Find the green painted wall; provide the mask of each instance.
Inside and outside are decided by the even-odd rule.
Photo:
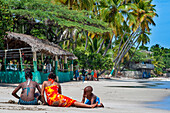
[[[0,71],[0,81],[4,83],[18,83],[26,81],[25,80],[25,73],[24,72],[16,71],[10,71],[4,72],[6,71]]]
[[[20,83],[26,81],[25,76],[25,72],[17,71],[10,71],[4,72],[6,71],[0,71],[0,82],[7,83]],[[47,81],[48,79],[48,77],[49,73],[44,73],[37,71],[36,72],[32,72],[33,76],[33,81],[36,81],[38,83],[43,83],[43,81]],[[62,72],[58,71],[58,76],[60,84],[62,82],[67,82],[73,79],[73,72]]]
[[[74,72],[72,71],[70,71],[70,80],[73,80]]]
[[[64,69],[68,69],[68,64],[66,63],[64,63]]]

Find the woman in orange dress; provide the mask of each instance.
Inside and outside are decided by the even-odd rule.
[[[80,102],[77,102],[77,101],[70,98],[61,94],[61,87],[59,83],[55,82],[56,76],[55,74],[51,73],[50,73],[48,77],[48,81],[44,81],[42,85],[42,88],[41,93],[44,103],[42,104],[46,104],[44,96],[44,91],[45,91],[47,99],[48,106],[49,105],[51,106],[64,107],[74,106],[78,107],[91,108],[93,108],[97,106],[97,101],[96,103],[92,105],[88,105]]]

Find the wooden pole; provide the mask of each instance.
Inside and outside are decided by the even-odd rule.
[[[42,83],[41,78],[41,76],[37,69],[37,56],[36,51],[33,51],[33,70],[34,68],[33,80],[37,82],[38,83]]]
[[[7,75],[7,68],[6,70],[7,66],[6,68],[6,62],[7,50],[5,50],[5,59],[4,63],[5,67],[4,65],[5,69],[5,81],[7,84],[8,80],[8,75],[7,77],[8,73]]]
[[[7,50],[5,50],[5,59],[4,64],[5,70],[6,72],[6,60],[7,54]]]
[[[67,56],[64,56],[64,69],[68,69],[67,58]]]
[[[55,59],[55,74],[57,78],[57,81],[59,81],[58,72],[58,56],[56,54]]]
[[[22,58],[21,48],[20,50],[19,48],[20,58],[21,69],[21,73],[23,71]]]
[[[71,60],[70,72],[71,71],[73,71],[73,60]]]
[[[33,60],[34,72],[38,71],[37,70],[37,59],[36,52],[33,52]]]
[[[43,58],[44,54],[42,52],[41,54],[41,58],[42,64],[41,62],[42,66],[42,72],[44,72],[44,59]]]
[[[73,80],[73,74],[74,76],[73,67],[73,60],[71,60],[70,71],[70,80]]]

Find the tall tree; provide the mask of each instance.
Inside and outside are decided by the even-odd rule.
[[[4,47],[4,45],[3,40],[6,35],[6,31],[12,30],[10,29],[12,25],[12,21],[11,12],[9,11],[9,7],[7,3],[4,3],[4,2],[0,0],[0,49],[3,49]]]

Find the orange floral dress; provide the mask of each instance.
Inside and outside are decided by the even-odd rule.
[[[62,95],[58,93],[58,86],[57,85],[53,85],[51,86],[45,87],[45,90],[47,99],[47,103],[50,105],[52,105],[52,103],[58,101],[59,103],[58,107],[68,107],[72,105],[76,100],[74,100],[66,96]]]

